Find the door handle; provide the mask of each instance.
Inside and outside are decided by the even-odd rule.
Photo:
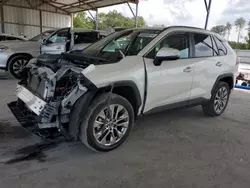
[[[219,61],[219,62],[216,63],[216,66],[220,67],[224,64],[223,63]]]
[[[187,67],[182,71],[188,73],[192,71],[192,67],[189,66]]]

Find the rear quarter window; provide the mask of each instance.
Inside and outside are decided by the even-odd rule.
[[[219,40],[216,36],[213,36],[215,42],[218,50],[218,55],[222,56],[227,54],[227,49],[223,43],[223,42]]]

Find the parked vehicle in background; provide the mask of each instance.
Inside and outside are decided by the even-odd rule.
[[[249,86],[250,84],[250,50],[236,50],[237,56],[238,56],[240,61],[239,64],[238,70],[237,83],[243,86]]]
[[[98,31],[95,31],[83,29],[78,29],[64,28],[55,31],[53,30],[47,31],[37,36],[32,38],[25,42],[7,42],[3,44],[0,44],[0,68],[10,72],[12,76],[18,79],[20,78],[20,73],[25,67],[31,58],[36,57],[42,53],[57,54],[71,50],[81,50],[90,44],[107,35],[102,34]]]
[[[81,51],[88,46],[93,43],[105,37],[110,33],[105,31],[91,30],[84,29],[78,28],[63,28],[52,34],[50,37],[43,41],[41,48],[41,53],[46,54],[59,54],[63,52],[72,51]]]
[[[230,93],[234,87],[237,68],[237,56],[225,39],[217,34],[203,29],[188,27],[170,27],[162,29],[158,28],[130,29],[114,33],[101,40],[94,43],[86,48],[80,53],[71,52],[61,54],[59,59],[53,59],[53,55],[42,55],[35,59],[31,60],[22,74],[22,79],[17,87],[17,101],[11,102],[9,106],[13,113],[22,125],[31,130],[53,130],[57,129],[69,139],[75,139],[79,137],[84,144],[93,150],[102,151],[110,151],[121,145],[128,137],[137,116],[166,109],[188,106],[201,105],[206,116],[220,116],[227,107]]]
[[[8,34],[5,34],[1,33],[0,36],[0,45],[4,40],[4,42],[9,41],[27,41],[27,39],[21,36],[17,36]]]

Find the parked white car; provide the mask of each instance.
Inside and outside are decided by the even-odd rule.
[[[58,54],[69,51],[73,50],[77,51],[82,50],[90,44],[102,38],[107,35],[107,32],[102,32],[93,30],[79,29],[68,28],[65,28],[54,31],[47,31],[46,34],[49,33],[49,38],[47,34],[46,37],[35,37],[26,42],[17,42],[0,44],[0,68],[10,72],[13,77],[20,79],[20,73],[25,67],[30,59],[36,57],[42,53],[45,54]]]
[[[0,42],[0,69],[2,69],[10,72],[14,77],[19,78],[19,73],[25,66],[31,58],[40,54],[40,46],[42,41],[53,33],[56,30],[48,30],[28,40],[24,40],[16,41],[18,40],[8,41],[4,41]]]
[[[110,151],[121,145],[128,137],[137,116],[143,115],[161,110],[187,106],[201,105],[206,116],[218,116],[222,114],[227,106],[230,94],[234,87],[237,68],[236,54],[225,40],[217,34],[206,30],[189,27],[169,27],[164,29],[130,29],[117,32],[89,46],[81,53],[62,53],[59,59],[54,59],[48,55],[31,61],[23,73],[24,76],[17,88],[17,94],[18,100],[10,103],[9,106],[13,113],[22,125],[31,130],[57,129],[68,138],[79,139],[90,148],[99,151]]]

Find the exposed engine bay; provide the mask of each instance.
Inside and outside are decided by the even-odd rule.
[[[92,71],[95,67],[92,63],[99,62],[103,59],[80,57],[76,58],[75,54],[65,54],[67,53],[59,55],[40,55],[37,59],[32,59],[22,73],[22,78],[20,82],[18,82],[17,89],[17,94],[18,100],[8,104],[13,113],[21,124],[27,124],[27,121],[31,121],[34,128],[41,129],[56,128],[59,130],[69,122],[70,114],[73,106],[78,99],[89,91],[97,91],[97,87],[83,75],[88,71]]]

